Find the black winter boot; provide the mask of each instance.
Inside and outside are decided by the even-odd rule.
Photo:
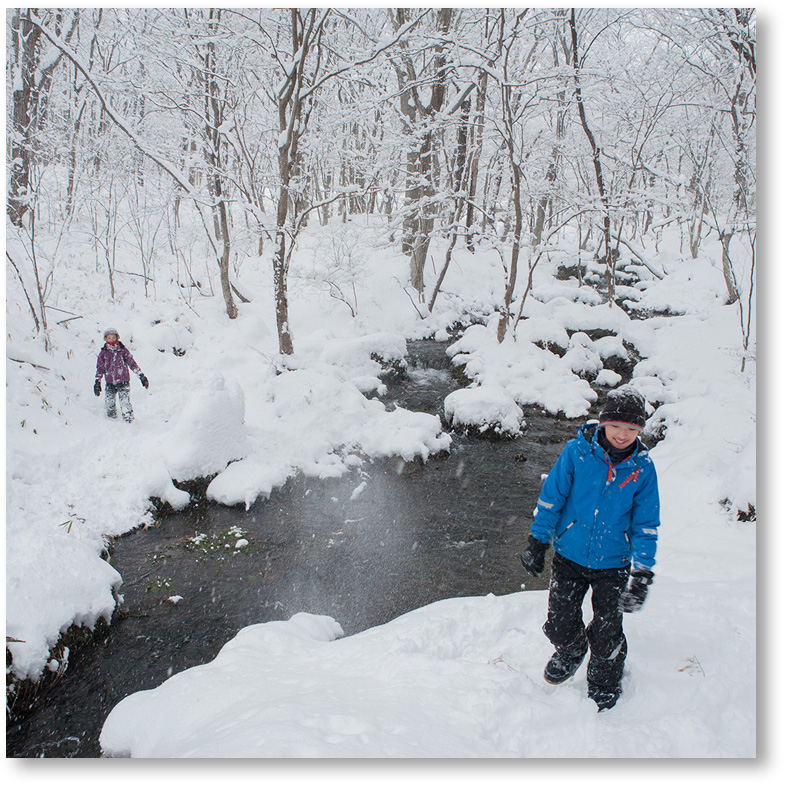
[[[564,682],[574,675],[580,666],[585,656],[587,649],[585,648],[581,651],[576,652],[557,648],[544,669],[544,678],[546,682],[556,685]]]
[[[620,684],[615,687],[604,686],[590,681],[588,683],[588,697],[592,699],[596,704],[598,708],[598,712],[602,712],[611,708],[615,705],[622,693],[621,685]]]
[[[598,705],[598,711],[603,711],[613,707],[622,693],[622,680],[627,651],[627,639],[622,634],[622,639],[609,658],[601,657],[593,647],[587,669],[588,695]]]

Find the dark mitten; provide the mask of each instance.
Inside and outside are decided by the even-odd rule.
[[[146,390],[149,386],[149,382],[146,376],[142,373],[140,373],[139,377],[142,385]]]
[[[549,545],[538,540],[533,535],[529,535],[528,547],[521,555],[521,561],[524,568],[534,577],[539,577],[544,568],[545,554]]]
[[[653,581],[654,573],[645,568],[637,568],[632,571],[627,585],[620,598],[620,607],[623,612],[634,612],[640,610],[646,598],[649,586]]]
[[[95,396],[100,396],[101,392],[101,383],[100,379],[96,379],[94,385],[94,392]]]

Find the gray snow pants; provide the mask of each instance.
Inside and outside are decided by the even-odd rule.
[[[627,583],[630,568],[606,569],[590,569],[577,564],[555,553],[553,560],[549,590],[548,615],[543,630],[550,641],[557,649],[569,654],[580,655],[591,649],[587,675],[589,683],[613,690],[620,684],[627,652],[627,643],[622,627],[623,613],[619,607],[620,596]],[[589,587],[593,590],[591,597],[593,617],[588,626],[584,626],[582,604]]]
[[[119,397],[121,411],[123,420],[128,423],[133,421],[134,415],[130,399],[130,383],[111,384],[107,382],[105,393],[105,408],[106,416],[110,418],[117,418],[116,397]]]

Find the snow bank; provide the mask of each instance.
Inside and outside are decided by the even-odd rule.
[[[667,276],[662,280],[642,285],[642,293],[633,307],[637,309],[676,314],[693,314],[704,313],[713,308],[724,304],[727,298],[727,290],[721,270],[708,265],[705,259],[679,259],[668,265]]]
[[[14,527],[6,532],[6,596],[14,600],[6,604],[6,625],[7,647],[13,658],[15,673],[38,676],[45,669],[51,658],[50,650],[58,643],[60,635],[73,625],[94,629],[99,619],[109,622],[115,607],[113,592],[123,583],[120,574],[107,562],[97,556],[95,543],[91,538],[81,539],[77,522],[70,522],[74,528],[68,532],[68,520],[57,526],[43,528],[31,524],[23,538]],[[47,570],[46,580],[38,580],[42,566]],[[57,553],[58,559],[51,559],[50,553]]]
[[[377,417],[366,420],[356,432],[356,441],[362,452],[372,458],[391,456],[398,456],[410,462],[416,458],[426,461],[430,454],[448,450],[452,440],[448,434],[442,432],[441,422],[438,417],[422,412],[412,412],[402,408],[397,408],[391,412],[379,412]]]
[[[612,712],[600,714],[586,697],[585,664],[574,679],[558,688],[547,685],[540,674],[552,649],[540,631],[546,608],[546,592],[445,600],[403,616],[383,626],[340,640],[340,627],[329,618],[298,614],[289,621],[249,626],[227,643],[213,662],[179,673],[154,690],[135,693],[120,702],[108,716],[99,740],[106,755],[139,757],[306,758],[444,758],[749,757],[755,755],[754,672],[748,670],[727,684],[724,675],[752,644],[749,635],[738,636],[733,619],[754,611],[754,591],[729,594],[720,586],[698,585],[683,602],[684,585],[664,580],[644,613],[631,620],[627,629],[631,654],[623,699]],[[682,620],[689,633],[671,621],[674,604],[684,609]],[[711,629],[698,622],[714,600]]]

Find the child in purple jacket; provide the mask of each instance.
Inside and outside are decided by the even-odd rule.
[[[143,388],[148,388],[149,384],[148,379],[142,372],[129,350],[120,342],[118,331],[114,328],[107,328],[103,335],[105,343],[98,355],[94,388],[94,394],[99,397],[101,393],[101,377],[105,376],[106,381],[105,402],[106,417],[117,418],[116,403],[116,397],[119,396],[123,420],[128,423],[132,422],[134,417],[130,399],[130,378],[129,369],[138,375]]]

